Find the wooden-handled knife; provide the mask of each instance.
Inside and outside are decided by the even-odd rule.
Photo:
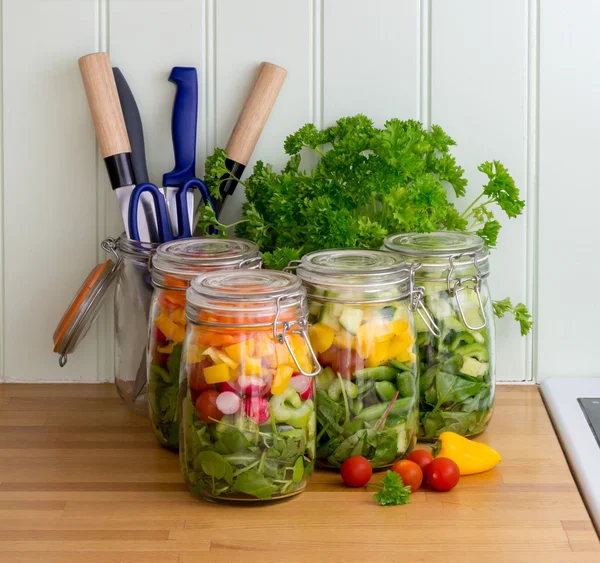
[[[277,98],[287,74],[286,69],[270,63],[264,62],[260,66],[258,75],[242,109],[226,147],[227,158],[226,166],[233,176],[240,178],[245,170]],[[232,195],[237,185],[237,181],[225,175],[220,185],[221,200],[215,201],[218,215],[222,208],[225,200],[228,196]]]

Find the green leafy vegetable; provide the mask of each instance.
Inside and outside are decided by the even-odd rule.
[[[409,486],[405,486],[401,477],[398,473],[388,470],[386,475],[381,482],[381,486],[371,485],[380,489],[373,496],[377,503],[383,506],[387,506],[400,505],[410,503],[411,488]]]
[[[236,235],[256,241],[263,253],[266,267],[279,269],[308,252],[328,248],[379,248],[387,235],[399,232],[425,232],[441,230],[456,230],[477,233],[490,248],[496,245],[501,226],[494,216],[494,209],[499,207],[510,219],[520,215],[525,205],[508,170],[498,161],[484,162],[478,168],[487,181],[480,194],[461,214],[447,196],[449,188],[457,198],[465,197],[467,181],[463,171],[449,151],[456,142],[435,124],[428,131],[418,121],[391,119],[378,129],[368,117],[360,114],[339,119],[334,126],[319,130],[312,124],[305,125],[285,139],[284,148],[290,158],[281,172],[275,172],[270,165],[258,160],[250,177],[240,183],[245,186],[247,201],[244,205],[242,221],[237,225]],[[220,180],[231,176],[225,165],[226,153],[220,148],[207,160],[205,179],[213,195],[217,197]],[[227,227],[220,224],[209,210],[202,210],[200,225],[204,233],[209,226],[217,228],[222,236]],[[531,326],[527,310],[522,306],[514,313],[524,332]]]

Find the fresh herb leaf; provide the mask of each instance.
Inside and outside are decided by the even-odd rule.
[[[277,490],[273,483],[272,479],[267,478],[255,469],[251,469],[240,474],[235,480],[233,486],[233,490],[253,496],[261,500],[268,500],[272,498],[272,494]]]
[[[411,490],[410,486],[405,486],[400,475],[392,471],[388,470],[386,475],[381,482],[381,486],[372,485],[380,489],[373,496],[377,503],[383,506],[387,506],[400,505],[410,503],[410,498]]]
[[[510,297],[505,299],[493,302],[494,313],[498,318],[502,318],[508,313],[512,314],[515,319],[520,325],[521,335],[525,335],[529,333],[533,324],[531,316],[525,304],[519,303],[513,307]]]

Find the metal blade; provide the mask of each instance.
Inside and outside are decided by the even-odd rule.
[[[179,188],[175,187],[165,187],[163,189],[167,206],[171,228],[172,232],[176,237],[179,233],[177,213],[177,208],[176,195]]]
[[[152,196],[148,193],[142,193],[140,200],[142,204],[138,206],[138,228],[141,241],[144,242],[158,241],[158,233],[154,203]],[[131,237],[129,226],[129,203],[132,191],[136,186],[130,185],[115,189],[127,237]]]

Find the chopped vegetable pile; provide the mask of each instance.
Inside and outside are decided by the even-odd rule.
[[[456,302],[460,298],[466,320],[470,326],[481,326],[483,320],[476,292],[468,289],[453,297],[449,297],[446,282],[429,281],[425,278],[418,282],[425,288],[425,303],[441,332],[439,337],[434,336],[419,316],[415,314],[415,323],[417,328],[420,366],[420,390],[419,439],[434,440],[443,432],[450,431],[467,436],[478,434],[486,428],[492,413],[494,390],[493,383],[494,363],[492,340],[493,324],[489,323],[487,327],[480,330],[467,329],[463,321]],[[482,288],[482,299],[487,318],[492,316],[487,290]]]
[[[375,468],[389,465],[409,452],[414,445],[417,425],[416,357],[414,351],[415,338],[409,324],[407,303],[399,299],[387,303],[362,305],[330,303],[324,295],[323,302],[312,300],[309,305],[310,339],[323,370],[317,377],[317,460],[322,465],[339,468],[348,457],[362,455],[368,459]]]
[[[287,496],[303,489],[314,465],[316,428],[313,379],[300,374],[286,346],[273,338],[272,329],[252,332],[232,329],[221,332],[194,325],[188,333],[185,350],[185,377],[181,383],[183,439],[181,458],[183,472],[190,488],[200,496],[225,499],[250,498],[264,500]],[[301,366],[308,371],[312,369],[307,344],[299,334],[292,334],[290,338],[292,349]]]

